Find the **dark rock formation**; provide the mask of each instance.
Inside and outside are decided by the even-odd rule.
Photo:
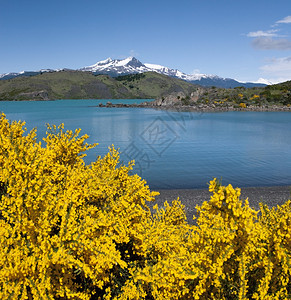
[[[20,98],[30,100],[49,100],[49,96],[47,91],[45,90],[40,90],[42,91],[31,92],[21,93],[19,94]]]

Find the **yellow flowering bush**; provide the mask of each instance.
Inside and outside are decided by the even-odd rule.
[[[154,200],[158,193],[150,191],[145,181],[136,175],[129,175],[133,162],[126,166],[119,164],[119,152],[112,146],[107,155],[86,166],[83,160],[85,151],[95,146],[86,143],[87,135],[79,137],[80,130],[65,132],[63,126],[48,126],[47,135],[41,142],[36,140],[36,130],[27,133],[22,122],[9,122],[2,113],[0,123],[0,299],[163,299],[287,299],[291,297],[291,201],[272,209],[262,204],[259,211],[252,210],[247,200],[240,200],[240,189],[221,185],[215,179],[210,182],[209,189],[212,194],[210,200],[197,207],[196,225],[187,224],[184,208],[179,199],[164,203],[162,207],[155,205],[152,213],[146,203]]]
[[[89,166],[85,166],[82,156],[84,151],[94,146],[84,143],[86,136],[78,138],[79,129],[74,133],[70,131],[64,132],[62,127],[49,127],[46,138],[44,138],[45,148],[41,143],[36,141],[35,129],[24,136],[23,122],[11,123],[2,114],[0,128],[0,169],[1,195],[0,210],[1,214],[0,285],[0,299],[77,299],[90,299],[94,294],[105,295],[105,289],[112,285],[112,274],[127,267],[127,262],[122,257],[122,251],[118,248],[123,244],[138,244],[143,231],[142,220],[150,217],[150,211],[145,205],[145,201],[152,201],[154,194],[137,175],[129,176],[128,172],[131,166],[117,168],[118,154],[114,148],[103,158],[99,158]]]
[[[256,94],[254,94],[251,98],[250,96],[250,100],[259,100],[260,98],[260,96]]]

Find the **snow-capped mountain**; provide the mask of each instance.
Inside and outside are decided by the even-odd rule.
[[[98,62],[95,64],[91,66],[85,67],[78,70],[82,71],[90,71],[96,73],[100,73],[104,74],[111,73],[116,73],[116,75],[125,74],[141,73],[150,71],[147,67],[134,57],[130,57],[122,60],[108,58],[108,59]]]
[[[198,74],[199,73],[195,74],[189,75],[182,72],[176,69],[170,69],[170,68],[155,64],[151,64],[148,63],[144,64],[144,65],[153,71],[166,75],[174,77],[188,81],[200,80],[202,78],[214,78],[219,76],[214,75]]]
[[[177,78],[196,84],[204,86],[213,86],[227,88],[232,88],[240,86],[248,87],[261,86],[265,86],[266,84],[259,82],[250,83],[248,82],[240,82],[230,78],[223,78],[215,75],[197,74],[191,74],[193,75],[186,74],[176,69],[172,69],[161,65],[148,63],[143,63],[134,57],[129,57],[125,59],[113,59],[109,58],[98,62],[96,64],[78,69],[77,71],[84,71],[91,72],[95,74],[105,74],[114,77],[124,75],[148,72],[156,72],[168,76]],[[0,80],[10,79],[15,77],[24,76],[34,76],[46,72],[57,72],[67,69],[59,69],[57,70],[47,69],[36,71],[23,71],[19,73],[7,73],[0,76]]]
[[[15,77],[16,77],[21,73],[5,73],[0,75],[0,79],[9,79]]]
[[[259,78],[258,80],[253,83],[258,83],[267,85],[271,85],[275,84],[275,83],[263,78]]]
[[[22,71],[18,73],[12,72],[14,73],[7,73],[0,75],[0,80],[11,79],[16,77],[29,76],[33,76],[38,75],[42,73],[49,72],[55,72],[60,70],[46,69],[42,69],[38,71]]]
[[[215,75],[197,74],[188,75],[176,69],[171,69],[167,67],[156,64],[143,63],[134,57],[129,57],[125,59],[113,59],[109,58],[105,60],[100,61],[93,65],[79,69],[81,71],[89,71],[95,74],[106,74],[114,77],[122,75],[134,74],[138,73],[149,72],[155,72],[172,77],[178,78],[192,83],[201,85],[206,86],[214,86],[226,88],[231,88],[239,86],[251,87],[258,86],[263,86],[266,84],[258,83],[244,83],[228,78],[223,78]]]
[[[156,64],[145,63],[144,64],[134,57],[129,57],[122,60],[109,58],[105,60],[97,62],[97,63],[91,66],[85,67],[78,70],[83,71],[89,71],[95,73],[104,74],[111,73],[109,74],[115,73],[115,76],[147,72],[156,72],[165,75],[169,76],[174,77],[188,81],[196,80],[200,80],[202,78],[213,78],[219,76],[212,75],[198,74],[192,75],[188,75],[176,69],[171,69],[167,67]]]

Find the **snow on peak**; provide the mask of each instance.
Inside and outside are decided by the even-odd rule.
[[[101,72],[109,71],[113,69],[118,72],[119,69],[119,73],[125,73],[130,70],[126,70],[126,68],[130,68],[131,70],[130,74],[131,73],[133,73],[133,69],[131,68],[137,67],[135,68],[141,67],[144,65],[134,57],[127,57],[129,58],[121,59],[114,59],[108,58],[105,60],[100,61],[93,65],[79,69],[82,71]]]
[[[105,65],[111,63],[113,61],[110,57],[106,59],[107,60],[99,61],[96,65],[98,64],[99,65]]]
[[[0,74],[0,78],[4,78],[6,76],[10,74],[8,73],[3,73],[5,74]]]
[[[99,67],[104,66],[105,66],[105,67],[110,65],[113,61],[111,58],[108,58],[105,60],[100,61],[93,65],[86,67],[82,68],[81,70],[82,70],[86,71],[91,69],[93,70]]]
[[[269,80],[262,78],[260,78],[256,81],[252,83],[259,83],[269,85],[273,85],[274,83]]]
[[[132,57],[130,57],[123,59],[113,59],[109,57],[108,59],[102,60],[91,66],[85,67],[79,70],[84,71],[89,71],[96,72],[105,70],[109,68],[115,68],[124,67],[130,64],[134,64],[135,66],[138,62],[141,66],[141,62],[139,62],[136,58]]]
[[[116,66],[125,66],[133,60],[133,57],[129,57],[127,58],[122,60],[118,60],[118,63],[117,61]]]
[[[208,75],[198,73],[189,75],[180,71],[176,69],[171,69],[167,67],[165,67],[161,65],[156,64],[144,63],[145,66],[153,71],[170,76],[178,77],[179,78],[188,81],[201,80],[199,79],[208,77],[210,76]],[[212,77],[216,76],[214,75],[209,75]]]
[[[149,68],[151,69],[160,70],[165,68],[166,67],[156,64],[145,63],[144,65]]]

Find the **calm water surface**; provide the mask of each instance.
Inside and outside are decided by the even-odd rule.
[[[10,120],[25,120],[27,129],[38,128],[38,134],[40,138],[45,135],[46,123],[57,124],[64,123],[66,129],[82,128],[82,133],[91,136],[87,141],[100,143],[95,149],[89,151],[86,159],[87,163],[96,159],[97,155],[105,155],[108,151],[108,146],[114,144],[116,148],[120,148],[122,162],[136,159],[136,165],[134,171],[146,179],[151,188],[207,188],[207,184],[213,177],[222,178],[223,183],[241,187],[252,186],[291,185],[291,112],[238,112],[204,113],[166,111],[147,108],[102,108],[96,107],[101,102],[105,104],[108,100],[59,100],[57,101],[46,101],[0,102],[0,111],[4,112]],[[145,100],[124,100],[123,103],[142,102]],[[118,100],[109,100],[113,102]]]

